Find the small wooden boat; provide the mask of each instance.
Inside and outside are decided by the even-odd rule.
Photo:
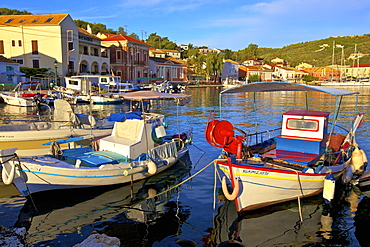
[[[323,111],[301,110],[292,110],[285,112],[282,116],[282,123],[281,128],[259,132],[252,134],[247,134],[226,120],[217,120],[211,117],[206,128],[206,139],[211,145],[222,148],[223,152],[219,159],[215,160],[218,166],[231,181],[232,193],[228,191],[225,177],[223,178],[222,185],[225,196],[230,200],[235,200],[236,207],[238,212],[255,209],[303,197],[311,196],[320,193],[324,190],[324,197],[329,203],[333,196],[335,182],[342,173],[346,172],[343,181],[348,182],[352,177],[352,173],[364,168],[366,156],[364,151],[359,148],[355,140],[355,132],[362,121],[363,114],[358,114],[350,131],[345,135],[335,134],[334,130],[338,121],[339,103],[333,117],[333,125],[329,126],[329,112]],[[347,95],[357,95],[358,93],[340,89],[281,82],[270,82],[262,83],[258,82],[244,85],[222,91],[221,95],[229,93],[257,92],[296,91],[310,91],[326,93],[336,96],[338,100]],[[267,133],[276,135],[263,141],[262,135]],[[255,138],[254,143],[248,142],[248,138]],[[236,135],[235,131],[239,131],[241,135]]]
[[[16,148],[0,149],[0,161],[3,165],[2,178],[5,184],[13,184],[24,197],[39,192],[52,190],[81,188],[106,185],[123,184],[144,179],[167,169],[177,162],[188,150],[192,135],[191,131],[169,135],[165,131],[164,115],[155,113],[143,112],[140,119],[127,119],[122,122],[116,122],[111,135],[100,139],[98,144],[94,145],[94,149],[87,147],[59,150],[56,142],[51,143],[55,148],[51,155],[26,157],[18,159],[16,153]],[[153,96],[135,95],[125,99],[138,101],[153,100]],[[190,98],[185,95],[175,95],[184,98]]]

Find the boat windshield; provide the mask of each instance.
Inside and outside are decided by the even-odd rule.
[[[300,130],[304,130],[317,131],[318,129],[318,121],[316,120],[310,120],[292,119],[288,119],[287,122],[287,128],[289,129]]]

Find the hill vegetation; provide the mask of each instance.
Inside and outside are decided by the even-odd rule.
[[[359,59],[360,63],[370,63],[370,34],[365,35],[357,36],[336,37],[332,37],[320,40],[313,41],[289,45],[282,48],[272,49],[274,48],[258,48],[258,56],[265,59],[266,62],[270,62],[272,58],[278,57],[285,60],[293,67],[303,62],[317,66],[326,66],[332,64],[333,54],[333,45],[339,45],[343,46],[343,54],[344,62],[341,61],[342,55],[342,48],[334,48],[334,64],[339,64],[352,65],[354,61],[349,58],[350,54],[356,52],[365,54],[369,54]],[[329,45],[324,48],[320,47],[325,44]]]
[[[231,59],[235,61],[243,61],[250,58],[263,58],[266,63],[270,63],[272,59],[277,57],[285,60],[289,65],[293,67],[303,62],[311,64],[317,67],[331,65],[332,63],[350,65],[358,62],[347,58],[356,51],[365,54],[369,54],[359,59],[358,63],[370,63],[370,34],[358,36],[350,36],[330,37],[325,39],[294,44],[280,48],[259,48],[257,44],[250,44],[245,48],[241,50],[235,51],[225,48],[225,59]],[[151,33],[147,39],[143,41],[151,45],[155,48],[169,49],[173,50],[181,48],[174,42],[170,41],[168,37],[161,37],[156,33]],[[119,27],[117,31],[111,29],[100,23],[91,23],[80,20],[75,20],[76,26],[86,29],[89,24],[94,34],[101,32],[123,34],[127,35],[126,31],[123,27]],[[0,15],[31,14],[30,12],[0,8]],[[332,61],[333,57],[333,45],[339,45],[343,46],[343,61],[342,58],[342,48],[334,48],[334,61]],[[132,33],[128,35],[139,40],[139,35]],[[189,44],[190,49],[196,49],[195,45]],[[188,57],[186,53],[183,57]]]

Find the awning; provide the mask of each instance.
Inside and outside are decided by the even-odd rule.
[[[171,94],[158,92],[156,91],[143,90],[141,91],[136,91],[119,94],[119,96],[123,98],[125,100],[139,101],[144,100],[158,100],[177,99],[184,99],[189,98],[190,100],[190,96],[185,94]]]

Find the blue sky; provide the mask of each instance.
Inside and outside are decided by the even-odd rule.
[[[243,49],[252,43],[259,47],[280,48],[291,44],[322,39],[332,36],[344,36],[370,34],[370,0],[364,0],[228,0],[110,0],[106,1],[98,0],[49,0],[19,0],[2,2],[2,8],[25,10],[35,14],[70,14],[74,21],[78,19],[93,23],[101,23],[114,30],[121,26],[127,29],[129,33],[134,32],[145,39],[150,33],[155,33],[179,44],[192,44],[196,46],[207,46],[211,48],[230,49],[234,51]]]

